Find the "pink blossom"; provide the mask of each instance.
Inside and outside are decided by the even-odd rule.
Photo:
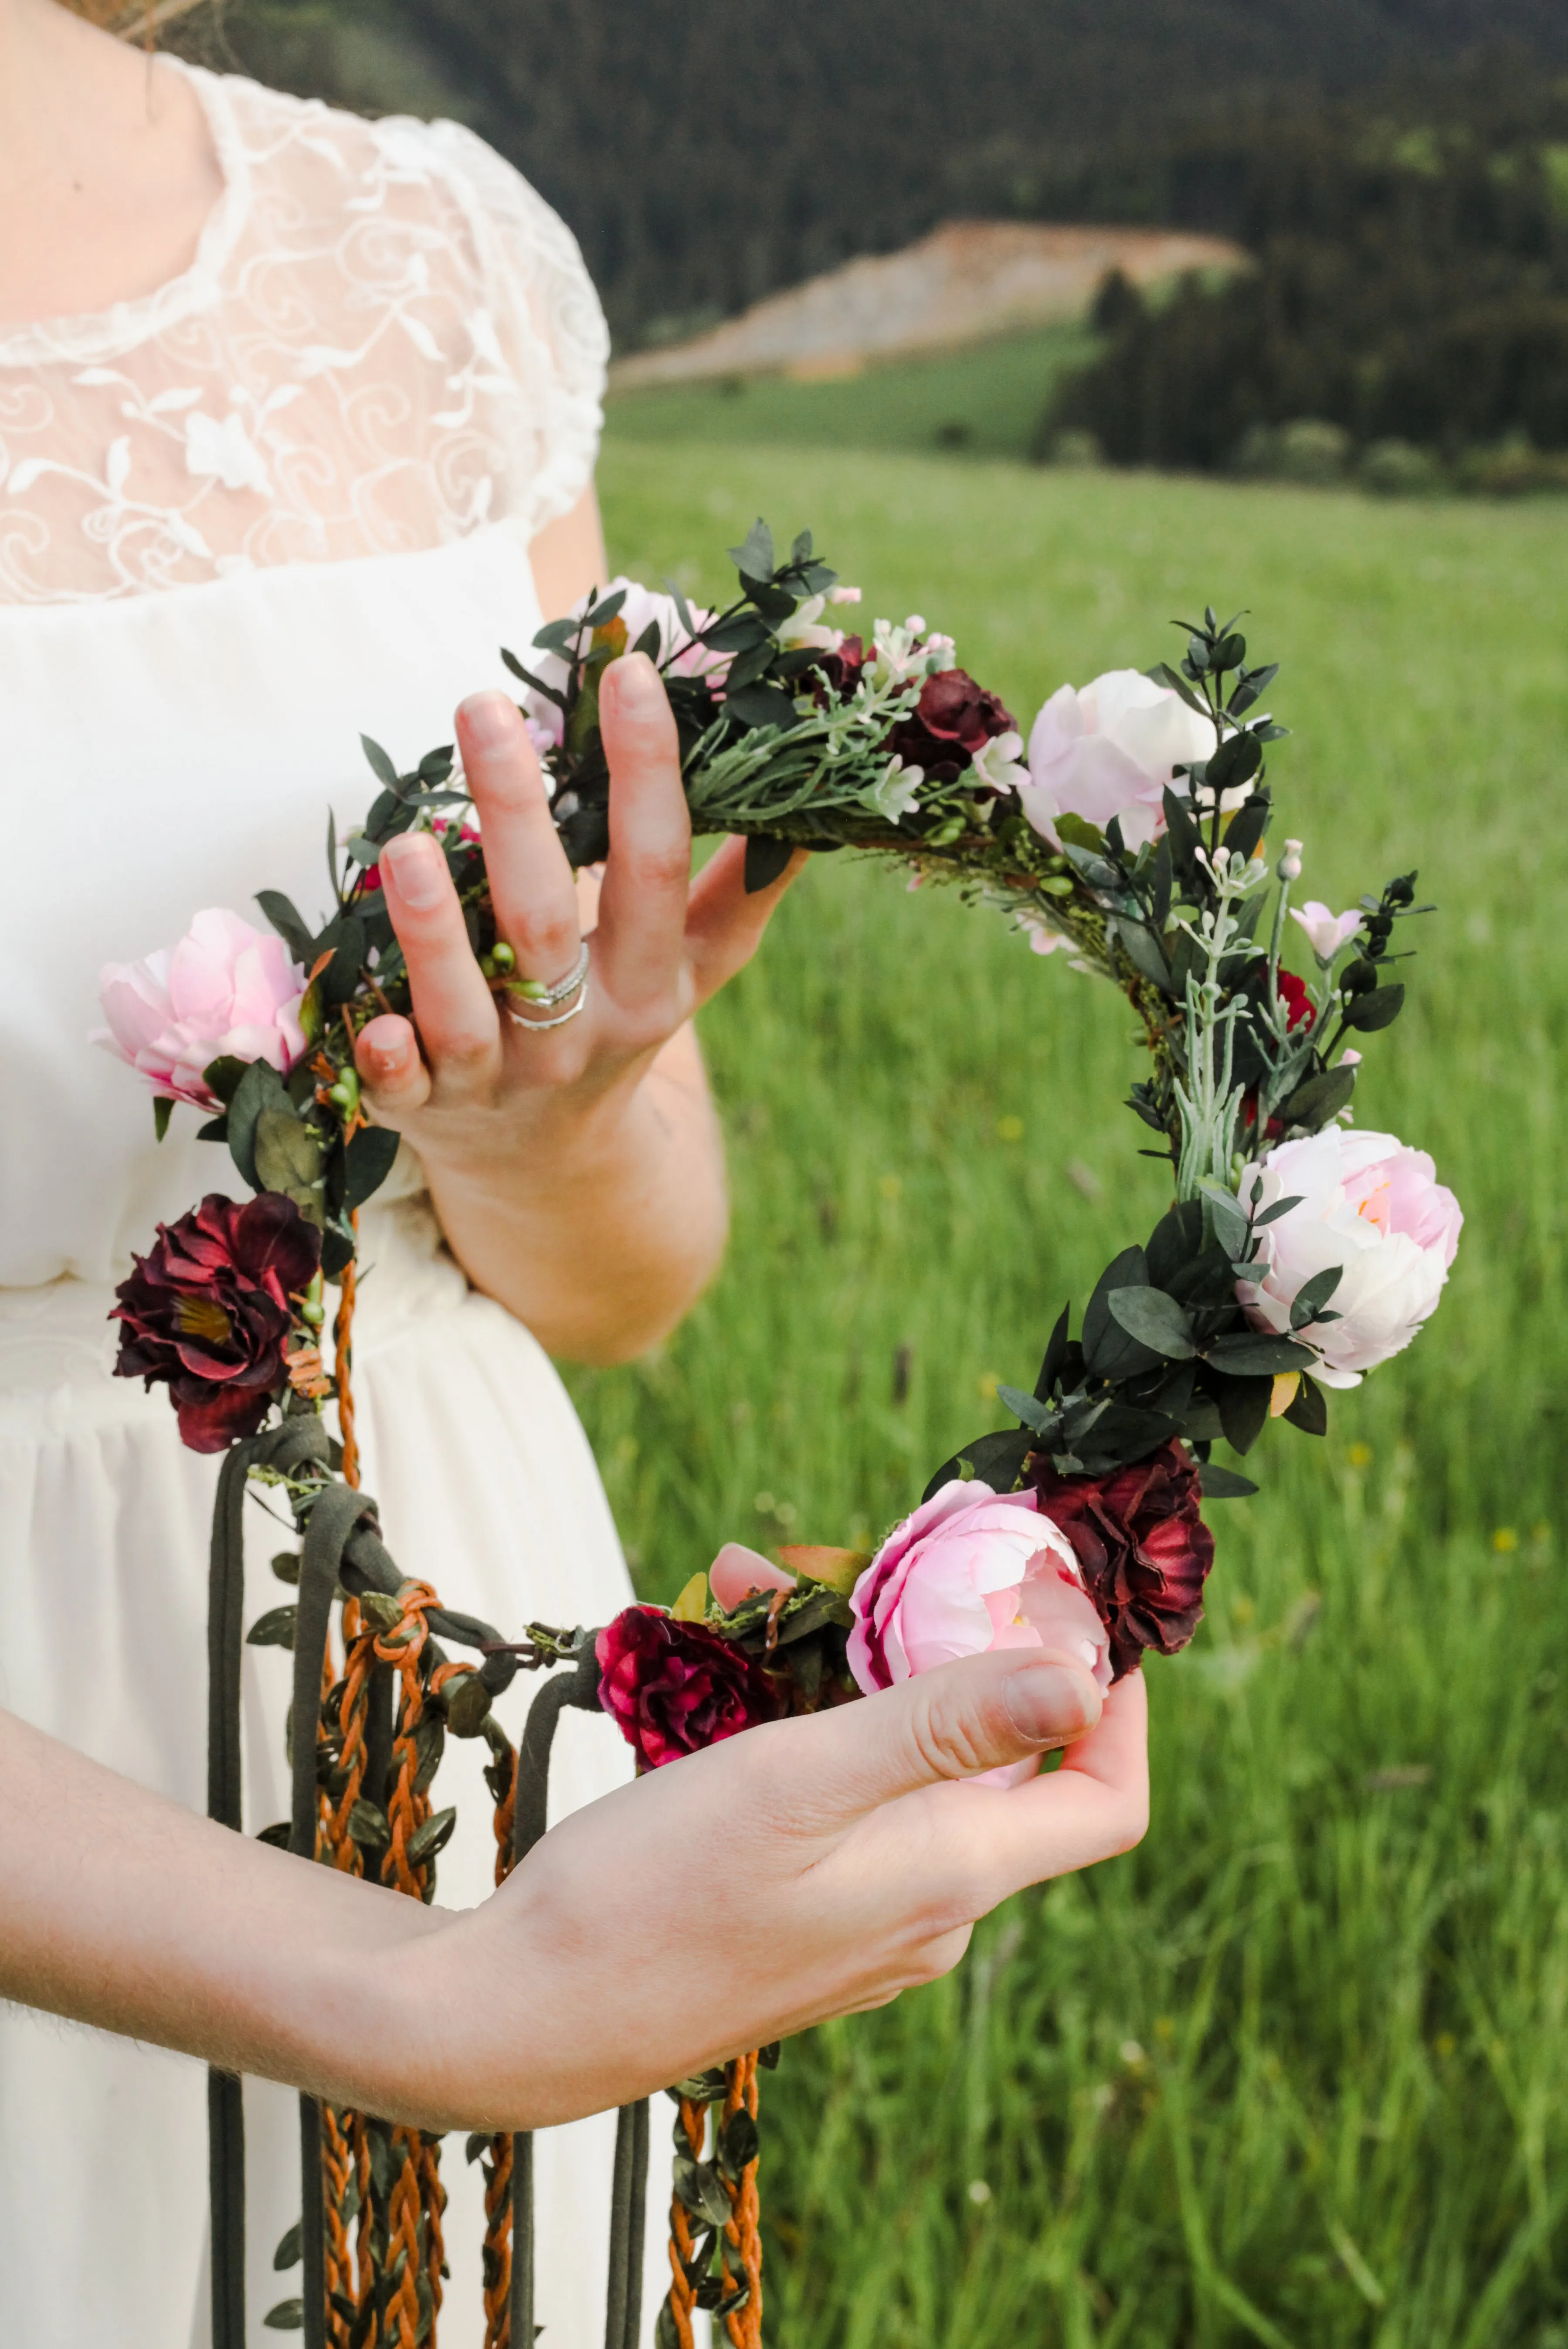
[[[1071,813],[1103,829],[1119,817],[1124,843],[1133,850],[1159,835],[1164,829],[1162,793],[1168,785],[1185,794],[1186,781],[1177,781],[1173,770],[1204,759],[1214,750],[1213,730],[1167,688],[1158,686],[1137,671],[1109,671],[1079,690],[1065,685],[1041,708],[1027,740],[1028,781],[1019,786],[1024,811],[1032,828],[1057,845],[1057,818]]]
[[[1298,1203],[1254,1234],[1264,1268],[1260,1279],[1238,1281],[1236,1294],[1254,1327],[1290,1335],[1291,1307],[1305,1283],[1335,1266],[1342,1276],[1326,1303],[1335,1319],[1305,1325],[1299,1337],[1320,1352],[1314,1376],[1335,1389],[1357,1386],[1364,1373],[1404,1349],[1436,1307],[1456,1254],[1463,1217],[1455,1195],[1436,1181],[1432,1158],[1384,1133],[1348,1133],[1333,1124],[1315,1135],[1281,1143],[1241,1176],[1240,1197],[1261,1213],[1287,1196]]]
[[[728,1542],[721,1547],[709,1570],[709,1585],[715,1602],[726,1614],[733,1612],[754,1592],[767,1593],[776,1590],[794,1590],[797,1578],[741,1543]]]
[[[1330,964],[1346,943],[1361,926],[1365,917],[1361,909],[1351,909],[1336,916],[1322,901],[1308,901],[1301,910],[1291,908],[1291,917],[1305,932],[1315,954],[1323,965]]]
[[[869,1693],[955,1659],[1003,1649],[1050,1649],[1080,1661],[1104,1690],[1110,1682],[1108,1633],[1085,1590],[1072,1544],[1039,1509],[1034,1491],[998,1495],[984,1481],[954,1479],[894,1529],[856,1584],[851,1603],[855,1623],[848,1642],[848,1664],[858,1685]]]
[[[129,964],[106,966],[100,976],[100,1001],[108,1026],[92,1038],[146,1076],[155,1094],[211,1111],[221,1106],[203,1081],[203,1071],[217,1058],[230,1056],[249,1062],[264,1060],[284,1074],[306,1050],[298,1013],[307,978],[275,933],[255,929],[231,910],[209,909],[198,914],[178,946]]]

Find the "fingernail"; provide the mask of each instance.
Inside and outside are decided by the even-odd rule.
[[[516,708],[504,692],[496,689],[470,696],[460,706],[459,713],[473,748],[482,752],[496,750],[512,742],[519,724]]]
[[[1007,1680],[1003,1697],[1009,1716],[1019,1733],[1034,1744],[1059,1744],[1083,1732],[1091,1719],[1087,1684],[1082,1677],[1062,1667],[1040,1665],[1019,1671]]]
[[[610,688],[613,699],[624,711],[634,712],[653,705],[663,692],[657,670],[647,654],[632,652],[612,664],[605,672],[601,687],[601,699],[606,686]]]
[[[407,1040],[400,1039],[391,1042],[374,1042],[366,1046],[366,1057],[377,1077],[388,1077],[400,1071],[408,1058]]]
[[[407,833],[397,836],[380,851],[381,862],[390,865],[399,896],[412,908],[426,909],[438,903],[443,893],[444,860],[434,841],[426,834]]]

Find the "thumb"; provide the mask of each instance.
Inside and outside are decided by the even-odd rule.
[[[874,1806],[940,1781],[961,1780],[1022,1762],[1075,1740],[1099,1723],[1103,1702],[1100,1689],[1079,1660],[1049,1649],[985,1654],[939,1667],[817,1721],[835,1733],[841,1749],[834,1757],[820,1752],[838,1795],[852,1807]]]

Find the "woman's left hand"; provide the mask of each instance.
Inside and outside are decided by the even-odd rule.
[[[383,850],[380,869],[390,916],[407,959],[413,1021],[388,1014],[368,1022],[358,1042],[358,1071],[375,1122],[404,1132],[421,1156],[447,1237],[474,1280],[518,1313],[553,1350],[607,1360],[638,1350],[671,1326],[716,1265],[727,1226],[721,1152],[694,1043],[685,1028],[693,1012],[749,958],[803,854],[772,888],[747,896],[742,841],[726,842],[695,882],[676,730],[659,674],[645,655],[630,654],[609,666],[601,683],[601,722],[610,770],[609,845],[581,1012],[547,1029],[493,994],[473,954],[443,853],[428,833],[405,833]],[[516,977],[553,987],[572,972],[583,943],[578,888],[553,823],[537,759],[515,705],[499,690],[473,697],[458,710],[459,750],[480,817],[499,936],[516,954]]]

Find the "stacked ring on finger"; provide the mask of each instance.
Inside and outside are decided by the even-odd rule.
[[[536,981],[510,981],[504,988],[504,1008],[509,1017],[518,1027],[541,1031],[562,1026],[584,1009],[588,996],[590,946],[583,940],[571,971],[552,985]],[[525,1011],[515,999],[520,998],[531,1008]],[[568,1005],[567,1009],[558,1012],[556,1006]],[[539,1012],[555,1016],[538,1017]]]

